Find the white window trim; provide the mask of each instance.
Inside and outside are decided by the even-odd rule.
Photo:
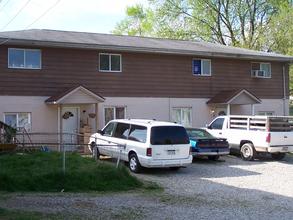
[[[211,59],[194,58],[193,58],[192,60],[192,75],[195,76],[202,76],[206,77],[207,75],[207,77],[212,76],[212,63]],[[194,68],[193,63],[194,60],[200,60],[201,62],[201,74],[194,74],[194,70],[193,69]],[[210,71],[209,70],[210,74],[203,74],[203,70],[202,65],[203,67],[203,61],[210,61],[210,67],[209,65],[210,69],[209,67]]]
[[[42,53],[41,49],[35,49],[19,48],[8,48],[8,67],[9,69],[34,69],[39,70],[37,69],[42,69]],[[9,51],[10,49],[21,50],[23,50],[24,52],[24,67],[14,67],[9,65],[10,63],[9,55]],[[25,58],[26,54],[25,51],[36,51],[40,51],[40,66],[39,68],[35,68],[31,67],[31,68],[30,67],[26,67]]]
[[[31,119],[32,117],[32,113],[30,112],[4,112],[3,115],[3,119],[4,123],[6,123],[5,118],[6,115],[16,115],[16,127],[17,129],[20,128],[18,122],[18,116],[19,118],[18,114],[20,114],[24,113],[28,114],[29,124],[30,124],[30,128],[32,131],[32,123]]]
[[[171,110],[172,113],[172,110],[176,109],[180,109],[180,117],[182,120],[182,111],[183,107],[185,110],[186,108],[191,110],[191,112],[189,113],[191,113],[190,117],[191,115],[190,122],[191,128],[193,124],[193,118],[192,114],[193,112],[193,108],[189,106],[179,107],[175,106],[177,107],[172,107]],[[180,123],[182,124],[181,121]],[[172,119],[172,116],[171,117]]]
[[[124,113],[125,117],[123,118],[127,118],[127,107],[125,106],[104,106],[103,113],[103,120],[104,126],[106,125],[105,118],[105,109],[107,108],[111,108],[115,110],[113,112],[114,116],[113,120],[117,119],[116,118],[116,108],[124,108]]]
[[[259,64],[260,68],[259,66],[259,70],[261,70],[261,64],[269,64],[270,68],[270,76],[269,77],[267,76],[261,76],[255,77],[251,76],[254,78],[263,78],[270,79],[272,75],[271,63],[267,62],[251,62],[251,75],[252,73],[252,65],[255,64]]]
[[[99,72],[122,72],[122,56],[121,54],[107,53],[99,53]],[[111,70],[111,58],[110,58],[112,55],[119,56],[120,58],[120,69],[119,71],[115,70]],[[100,60],[100,56],[103,55],[107,55],[109,56],[109,70],[101,70]]]

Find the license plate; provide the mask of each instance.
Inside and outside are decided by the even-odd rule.
[[[168,151],[168,155],[175,155],[175,150],[168,150],[167,153]]]
[[[288,151],[288,147],[282,147],[282,151]]]

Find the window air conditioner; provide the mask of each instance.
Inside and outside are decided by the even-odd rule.
[[[265,71],[263,70],[252,70],[251,72],[251,76],[254,77],[265,77]]]

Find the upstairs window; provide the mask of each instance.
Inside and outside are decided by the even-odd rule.
[[[261,63],[253,62],[251,65],[251,75],[252,77],[263,78],[271,78],[271,64],[269,63]]]
[[[192,67],[193,75],[207,76],[211,76],[211,60],[207,59],[193,59],[192,63]]]
[[[13,48],[9,48],[8,51],[8,67],[11,68],[33,69],[41,69],[41,50],[37,49],[25,49]]]
[[[121,55],[119,54],[108,54],[102,53],[100,54],[99,55],[99,71],[106,72],[121,72],[122,70]]]

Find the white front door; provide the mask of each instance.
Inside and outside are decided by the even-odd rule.
[[[77,107],[62,107],[62,114],[61,112],[62,120],[62,133],[64,133],[63,138],[63,142],[66,143],[76,143],[77,141],[77,136],[73,134],[75,134],[79,132],[79,108]]]

